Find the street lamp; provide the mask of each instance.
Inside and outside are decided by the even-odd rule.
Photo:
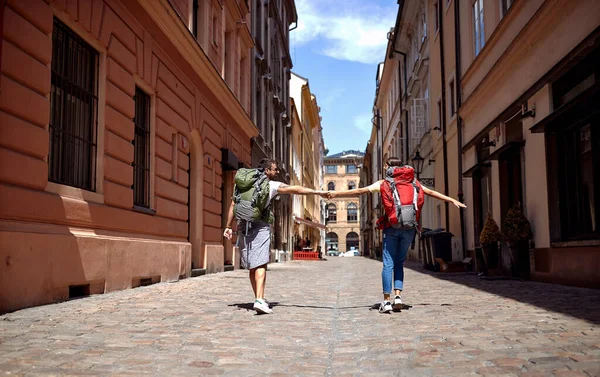
[[[412,158],[413,166],[415,170],[417,177],[418,180],[419,178],[423,167],[424,159],[425,158],[421,157],[419,151],[417,150],[414,157]]]

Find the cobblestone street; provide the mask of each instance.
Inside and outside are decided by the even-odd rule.
[[[431,274],[410,263],[406,269],[405,301],[408,307],[399,313],[379,314],[374,308],[380,299],[380,262],[363,258],[331,258],[321,262],[288,262],[269,266],[266,296],[274,305],[274,315],[257,315],[250,310],[253,299],[246,271],[241,270],[166,283],[24,310],[0,316],[0,373],[8,375],[124,375],[193,376],[197,375],[268,376],[308,375],[413,376],[600,376],[600,291],[519,281],[482,281],[473,275]]]

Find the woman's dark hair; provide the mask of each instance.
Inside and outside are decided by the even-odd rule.
[[[264,158],[259,162],[259,166],[258,167],[262,169],[270,169],[273,163],[274,164],[277,166],[278,166],[278,161],[274,159],[270,159]]]
[[[388,166],[393,167],[398,167],[403,166],[402,160],[400,158],[396,157],[389,157],[386,162]]]

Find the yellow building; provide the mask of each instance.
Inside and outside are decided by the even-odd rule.
[[[320,162],[325,148],[322,141],[320,109],[317,104],[317,98],[311,93],[308,79],[291,72],[290,87],[290,95],[293,107],[291,136],[293,140],[291,149],[293,172],[292,182],[308,188],[320,190],[322,182],[322,171]],[[311,196],[298,196],[293,199],[294,227],[294,246],[298,249],[301,240],[310,240],[311,247],[316,251],[323,243],[323,232],[324,228],[322,212],[322,197],[310,195]]]
[[[362,252],[360,237],[360,213],[359,209],[360,199],[356,198],[341,198],[328,201],[326,209],[327,211],[327,219],[326,250],[329,255],[332,252],[343,252],[354,250]],[[346,190],[358,188],[360,177],[360,166],[362,166],[364,153],[357,151],[349,150],[329,156],[326,156],[324,160],[324,182],[327,190],[332,191]]]

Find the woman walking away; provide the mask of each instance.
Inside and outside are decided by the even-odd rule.
[[[333,198],[357,196],[370,192],[380,192],[385,215],[380,218],[377,223],[380,229],[383,229],[383,265],[382,274],[383,300],[379,309],[379,313],[388,313],[394,310],[399,310],[402,306],[401,294],[403,289],[404,277],[403,264],[406,258],[409,247],[419,227],[419,219],[425,195],[451,203],[460,209],[467,207],[461,202],[421,185],[415,177],[413,166],[403,165],[399,158],[390,157],[384,165],[386,175],[385,179],[378,181],[367,187],[344,191],[332,192]],[[393,279],[394,296],[393,305],[391,300],[392,288],[392,275]]]

